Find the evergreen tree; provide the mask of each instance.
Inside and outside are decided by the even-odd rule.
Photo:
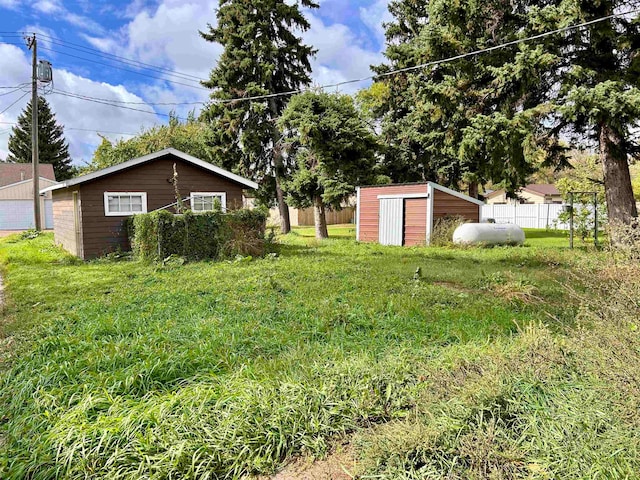
[[[256,180],[260,185],[263,200],[273,198],[274,191],[280,211],[283,234],[290,230],[288,209],[282,188],[282,183],[287,174],[288,167],[282,154],[281,143],[282,136],[275,123],[289,101],[287,96],[274,97],[259,101],[241,101],[222,103],[231,99],[294,91],[310,83],[310,57],[315,53],[311,47],[304,45],[296,33],[307,30],[310,26],[299,7],[318,8],[313,0],[301,0],[293,4],[284,0],[221,0],[217,15],[217,25],[200,34],[204,39],[222,45],[224,50],[208,81],[203,84],[212,89],[211,102],[200,117],[212,125],[214,154],[225,161],[225,167]]]
[[[587,28],[576,29],[553,39],[558,55],[552,72],[559,87],[548,91],[548,100],[555,105],[555,128],[568,137],[573,137],[575,143],[597,148],[599,158],[604,174],[604,184],[609,222],[629,224],[637,214],[628,163],[640,154],[640,144],[637,140],[637,126],[640,119],[640,23],[640,15],[637,11],[638,2],[634,0],[563,0],[556,8],[545,13],[550,28],[589,21],[609,16],[615,13],[634,12],[591,25]]]
[[[636,131],[640,115],[640,18],[635,0],[481,0],[451,3],[444,0],[393,0],[389,8],[395,19],[387,28],[387,64],[376,68],[381,73],[444,58],[617,14],[614,18],[502,49],[381,79],[390,86],[390,93],[382,114],[383,135],[390,146],[385,159],[389,171],[399,180],[434,179],[453,186],[460,182],[491,181],[512,191],[542,165],[566,166],[565,152],[569,149],[560,145],[559,139],[570,140],[568,147],[597,149],[603,172],[609,220],[628,224],[637,215],[629,173],[629,164],[640,152]]]
[[[467,185],[472,196],[478,195],[478,183],[491,182],[502,186],[514,193],[541,162],[563,163],[562,149],[557,147],[554,137],[548,137],[537,126],[548,113],[538,100],[548,86],[542,74],[554,58],[535,46],[524,44],[386,77],[379,78],[389,86],[387,100],[381,108],[383,138],[389,146],[385,158],[388,174],[397,181],[436,181],[455,188]],[[533,3],[539,2],[504,0],[480,0],[469,2],[395,0],[388,6],[395,19],[387,27],[386,34],[388,46],[385,54],[389,62],[374,69],[380,73],[436,61],[511,41],[536,31],[530,27],[529,16]],[[545,154],[541,146],[548,147]]]
[[[308,92],[292,98],[278,122],[279,127],[284,131],[288,142],[286,152],[292,163],[292,171],[289,178],[283,182],[283,188],[291,204],[299,208],[314,207],[316,238],[328,238],[325,208],[340,209],[344,201],[354,193],[356,186],[367,183],[373,176],[373,172],[376,161],[376,138],[370,128],[360,116],[352,97],[346,95]]]
[[[63,127],[56,122],[55,115],[51,110],[49,104],[43,97],[38,97],[38,131],[39,163],[53,164],[56,180],[61,181],[71,178],[75,171],[72,166],[67,143],[64,137]],[[32,163],[32,144],[31,139],[32,117],[32,105],[30,101],[26,108],[19,116],[17,125],[13,127],[8,143],[9,155],[6,161],[17,163]]]

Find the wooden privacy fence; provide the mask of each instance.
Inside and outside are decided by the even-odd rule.
[[[481,208],[481,218],[483,222],[489,219],[494,219],[496,223],[510,223],[515,224],[523,228],[528,228],[569,230],[569,224],[561,222],[557,219],[563,210],[564,205],[560,204],[516,204],[514,205],[483,205]],[[574,207],[578,208],[579,204]]]
[[[352,207],[346,207],[340,211],[326,210],[325,214],[327,225],[332,225],[354,223],[355,213],[355,209]],[[314,208],[308,208],[306,209],[302,209],[298,211],[298,226],[310,226],[314,225]]]

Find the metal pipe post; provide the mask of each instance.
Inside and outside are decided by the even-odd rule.
[[[573,192],[569,192],[570,200],[570,248],[573,249],[574,247],[574,201]]]

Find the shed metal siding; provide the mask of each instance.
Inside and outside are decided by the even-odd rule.
[[[397,199],[379,199],[379,206],[380,224],[379,229],[379,243],[383,245],[390,245],[401,246],[403,242],[403,199]]]
[[[434,220],[445,216],[458,215],[476,223],[480,221],[480,212],[481,206],[466,200],[447,193],[434,188],[434,210],[433,214]]]
[[[241,208],[243,199],[243,187],[236,183],[190,164],[169,154],[152,162],[139,165],[87,183],[82,185],[82,221],[84,258],[93,258],[118,249],[127,250],[129,246],[125,223],[128,216],[104,216],[104,192],[147,192],[147,208],[149,212],[166,206],[175,202],[174,185],[168,181],[173,177],[173,165],[176,164],[178,175],[178,187],[182,198],[188,197],[191,192],[227,192],[227,209]]]
[[[409,185],[395,185],[383,186],[361,187],[360,190],[359,215],[359,241],[366,242],[379,242],[379,216],[380,202],[377,195],[411,194],[427,192],[427,184],[411,184]]]
[[[424,198],[409,199],[404,199],[404,245],[409,246],[426,245],[427,210],[428,199]]]

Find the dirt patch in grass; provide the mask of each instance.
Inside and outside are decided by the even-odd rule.
[[[260,477],[255,480],[350,480],[355,478],[356,464],[351,446],[347,444],[336,449],[332,452],[324,459],[318,460],[308,457],[300,457],[291,462],[282,470],[278,473],[270,477]]]

